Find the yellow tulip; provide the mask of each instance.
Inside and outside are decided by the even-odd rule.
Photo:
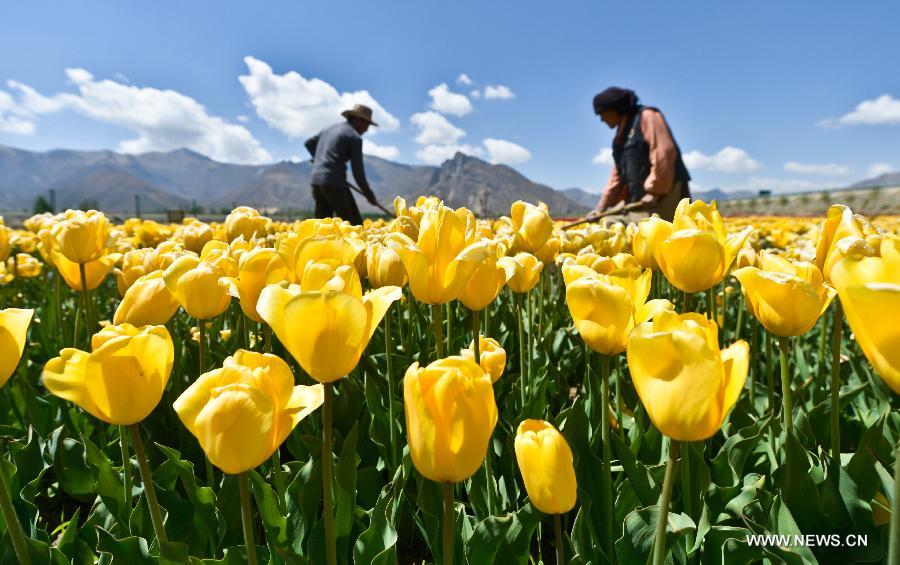
[[[286,287],[281,285],[269,285],[262,292],[256,306],[261,318],[266,321],[284,346],[311,377],[320,383],[330,383],[345,376],[356,367],[363,352],[375,330],[392,303],[401,298],[402,292],[398,287],[388,286],[371,291],[362,297],[356,292],[344,292],[331,290],[317,291],[303,291],[299,285],[293,284]]]
[[[454,211],[442,205],[427,208],[423,213],[420,222],[417,242],[402,233],[390,233],[384,241],[399,254],[408,274],[410,290],[419,301],[429,304],[442,304],[458,298],[463,291],[471,276],[482,260],[491,253],[489,242],[473,242],[474,218],[471,212],[463,208]]]
[[[541,420],[525,419],[518,427],[514,444],[517,463],[532,505],[542,512],[549,514],[564,514],[574,507],[577,496],[577,483],[573,463],[573,454],[566,440],[554,426],[548,422]]]
[[[741,248],[738,252],[734,265],[736,268],[751,267],[758,267],[758,255],[753,247],[748,245]]]
[[[721,351],[717,339],[718,326],[705,317],[695,313],[679,314],[669,311],[660,313],[652,320],[638,325],[630,336],[627,351],[628,364],[636,390],[654,425],[665,435],[678,441],[700,441],[711,437],[721,426],[726,415],[736,402],[745,382],[749,363],[749,348],[746,342],[740,341]]]
[[[347,265],[353,267],[356,271],[356,262],[366,248],[365,241],[340,237],[313,236],[302,240],[298,242],[293,260],[296,280],[301,282],[308,263],[313,262],[329,263],[335,265]]]
[[[258,211],[252,208],[245,206],[239,206],[229,213],[224,222],[224,227],[227,240],[230,242],[243,235],[244,240],[249,241],[254,237],[259,238],[264,238],[272,221],[268,218],[260,215]]]
[[[831,283],[831,270],[834,264],[852,250],[839,248],[839,243],[846,238],[852,238],[854,245],[852,252],[857,255],[867,254],[871,256],[877,255],[881,242],[881,235],[878,229],[870,223],[868,219],[861,215],[854,215],[851,209],[842,205],[833,205],[828,210],[824,221],[819,232],[816,244],[816,264],[824,276],[827,282]]]
[[[127,323],[137,326],[154,325],[164,325],[173,317],[179,306],[179,302],[166,287],[162,271],[157,270],[140,278],[127,290],[114,315],[113,323],[117,325]]]
[[[536,286],[540,279],[543,265],[534,255],[525,252],[521,252],[512,257],[504,257],[498,260],[498,264],[506,271],[507,284],[512,291],[516,293],[526,293]]]
[[[195,220],[180,229],[181,240],[183,240],[185,249],[199,254],[207,243],[213,239],[214,233],[212,229],[208,224]]]
[[[550,237],[543,246],[534,252],[534,254],[540,261],[546,265],[553,264],[559,254],[561,242],[559,237]]]
[[[0,311],[0,387],[6,384],[17,368],[26,344],[27,330],[35,311],[31,309],[21,309],[9,308]]]
[[[495,300],[507,281],[507,270],[500,265],[495,252],[490,252],[481,260],[471,274],[468,282],[459,297],[460,301],[468,308],[473,311],[478,311],[482,310]]]
[[[782,337],[798,336],[810,330],[828,307],[835,295],[834,289],[824,283],[823,275],[813,263],[797,262],[769,253],[764,253],[759,256],[760,267],[742,267],[733,273],[742,285],[745,298],[749,308],[760,323],[772,334]]]
[[[833,264],[831,272],[832,281],[837,289],[844,312],[858,344],[875,370],[893,391],[900,394],[900,334],[897,330],[896,312],[900,312],[900,239],[896,236],[885,236],[878,249],[881,256],[873,257],[863,253],[849,253]]]
[[[260,293],[267,284],[278,283],[286,278],[287,270],[274,248],[256,248],[241,255],[238,264],[238,273],[236,277],[225,277],[219,283],[225,285],[231,297],[239,298],[241,309],[247,317],[257,322],[262,322],[256,308]]]
[[[479,345],[480,365],[483,371],[490,375],[492,383],[496,382],[502,375],[506,366],[507,356],[506,352],[495,339],[479,335]],[[469,348],[461,350],[461,356],[468,359],[475,360],[474,345],[474,339]]]
[[[76,404],[97,418],[110,424],[128,425],[143,421],[159,403],[171,372],[174,355],[173,341],[164,326],[146,326],[140,329],[127,323],[115,326],[107,326],[93,336],[91,353],[71,348],[62,349],[59,357],[49,360],[43,370],[42,379],[46,388],[55,395]]]
[[[660,245],[662,241],[670,235],[672,228],[672,224],[654,216],[628,226],[633,230],[632,239],[632,250],[634,256],[642,267],[657,270],[659,266],[654,255],[654,250]]]
[[[670,311],[674,308],[668,300],[658,299],[647,301],[650,290],[652,271],[647,269],[639,276],[634,278],[596,273],[578,278],[566,286],[566,302],[576,327],[586,344],[593,350],[606,355],[614,355],[624,351],[628,343],[629,335],[636,325],[646,321],[664,311]]]
[[[0,261],[4,261],[9,256],[11,248],[10,245],[10,238],[9,229],[3,225],[3,219],[0,215]]]
[[[543,247],[552,234],[553,226],[546,204],[541,203],[537,206],[521,201],[517,201],[512,204],[510,218],[516,232],[516,244],[519,249],[531,253],[535,252]]]
[[[106,254],[97,259],[84,264],[87,290],[91,291],[95,289],[102,283],[106,276],[112,269],[121,256],[117,254]],[[68,286],[74,290],[80,292],[84,290],[82,284],[79,264],[71,261],[54,247],[51,250],[52,262]]]
[[[202,320],[214,318],[226,310],[231,300],[228,289],[219,284],[220,279],[231,276],[236,272],[235,260],[225,254],[210,261],[203,261],[195,256],[185,255],[173,262],[163,273],[163,278],[168,289],[190,316]]]
[[[74,263],[88,263],[99,259],[105,252],[107,239],[110,232],[110,223],[104,214],[95,210],[85,212],[78,210],[67,210],[62,221],[55,224],[51,231],[52,238],[61,253],[70,261]]]
[[[42,270],[43,264],[33,256],[27,253],[18,253],[7,259],[7,268],[9,272],[13,272],[18,276],[24,278],[33,278],[39,276]]]
[[[180,419],[191,433],[196,437],[210,462],[227,474],[237,474],[254,468],[269,458],[279,447],[298,423],[321,405],[324,398],[322,385],[306,386],[294,385],[294,377],[287,363],[275,355],[240,350],[226,359],[222,367],[203,374],[177,398],[173,406]]]
[[[654,256],[660,268],[670,282],[682,291],[692,293],[706,290],[720,281],[727,273],[738,252],[752,231],[751,227],[730,235],[726,233],[723,219],[717,210],[715,201],[708,205],[702,201],[691,201],[683,199],[676,210],[671,232],[654,250]],[[657,229],[666,230],[661,224]]]
[[[421,368],[416,362],[407,370],[404,379],[404,405],[409,448],[413,463],[418,471],[425,477],[436,482],[459,482],[471,477],[482,464],[497,418],[497,409],[490,377],[471,359],[460,357],[447,357]]]
[[[392,286],[403,287],[407,281],[406,270],[399,255],[395,250],[376,242],[369,245],[366,253],[367,273],[369,281],[373,288],[379,288],[385,286]]]

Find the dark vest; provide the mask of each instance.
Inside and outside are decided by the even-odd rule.
[[[642,133],[640,126],[641,113],[644,109],[659,111],[655,108],[640,106],[626,124],[621,143],[618,136],[614,139],[612,148],[615,166],[619,176],[628,188],[628,202],[634,202],[639,200],[645,195],[644,184],[649,174],[651,166],[649,155],[649,146]],[[687,183],[691,178],[683,162],[680,149],[674,139],[669,128],[669,133],[675,144],[677,154],[673,183],[683,182],[683,190],[687,191]]]

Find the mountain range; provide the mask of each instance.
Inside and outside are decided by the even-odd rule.
[[[36,197],[54,191],[57,209],[77,207],[86,202],[107,211],[131,211],[135,209],[135,196],[139,194],[141,211],[152,212],[199,207],[211,212],[246,205],[269,211],[313,210],[309,184],[311,162],[283,162],[256,166],[221,163],[188,149],[132,155],[106,151],[55,150],[46,152],[34,152],[0,145],[0,210],[30,210]],[[436,195],[453,207],[466,206],[481,215],[508,214],[511,204],[518,199],[534,202],[544,201],[555,215],[578,215],[593,206],[542,184],[533,182],[508,166],[491,164],[477,158],[458,153],[440,166],[405,165],[370,156],[365,157],[367,177],[379,200],[389,207],[397,195],[413,201],[420,195]],[[362,198],[358,198],[362,211],[374,211]]]
[[[134,212],[137,195],[143,212],[198,209],[217,213],[241,205],[253,206],[269,213],[310,211],[314,208],[309,186],[311,163],[287,161],[264,165],[241,165],[219,162],[188,149],[140,154],[124,154],[111,151],[56,150],[37,152],[0,145],[0,210],[30,211],[37,196],[54,192],[56,209],[76,208],[86,204],[111,212]],[[458,153],[439,166],[401,164],[371,156],[365,156],[367,177],[378,199],[388,207],[398,195],[412,202],[420,195],[436,195],[453,207],[466,206],[482,216],[508,214],[513,201],[545,202],[555,216],[575,216],[592,209],[597,203],[598,195],[580,188],[556,189],[530,180],[509,166],[488,163],[478,158]],[[714,189],[692,194],[706,201],[755,197],[752,191],[729,192]],[[900,185],[900,173],[888,173],[853,184],[850,188]],[[361,198],[356,198],[363,212],[377,211]]]

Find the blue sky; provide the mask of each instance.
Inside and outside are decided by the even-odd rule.
[[[428,2],[400,0],[389,2],[38,2],[6,3],[0,29],[0,144],[38,150],[55,148],[106,149],[139,152],[186,146],[223,161],[260,162],[304,156],[302,141],[335,118],[342,107],[358,101],[373,103],[383,127],[367,138],[367,151],[407,163],[437,162],[458,149],[513,166],[531,178],[558,188],[577,186],[596,191],[602,187],[610,169],[607,151],[613,134],[591,112],[591,97],[610,84],[634,88],[645,103],[662,108],[687,158],[697,188],[808,190],[845,185],[875,173],[900,169],[900,47],[896,37],[900,8],[890,2],[645,2]]]

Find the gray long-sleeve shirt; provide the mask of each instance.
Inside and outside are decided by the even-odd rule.
[[[305,142],[305,146],[313,158],[313,164],[310,180],[312,185],[333,186],[346,186],[346,164],[349,159],[351,168],[356,184],[363,193],[371,193],[365,174],[362,150],[362,138],[352,127],[349,122],[342,122],[327,128]]]

